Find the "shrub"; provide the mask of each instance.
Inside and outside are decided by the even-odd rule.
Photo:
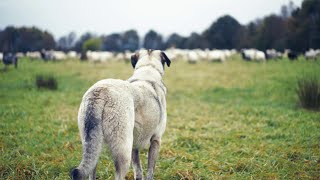
[[[86,40],[83,44],[82,49],[83,51],[87,51],[89,50],[93,51],[97,51],[101,49],[101,45],[102,43],[101,39],[97,38],[93,38]]]
[[[300,105],[304,108],[314,110],[320,110],[320,80],[319,76],[315,75],[304,75],[302,78],[298,79],[297,95],[298,95]]]
[[[36,78],[36,85],[38,89],[44,88],[45,89],[56,90],[58,85],[57,82],[57,81],[53,76],[49,75],[37,75]]]

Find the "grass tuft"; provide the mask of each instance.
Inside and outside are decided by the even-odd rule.
[[[38,89],[45,89],[56,90],[58,88],[58,84],[56,78],[51,75],[37,75],[36,78],[36,85]]]
[[[308,75],[304,75],[302,78],[298,79],[298,83],[297,94],[299,98],[299,102],[302,107],[307,109],[316,110],[320,110],[320,80],[319,76],[318,76],[311,74]]]

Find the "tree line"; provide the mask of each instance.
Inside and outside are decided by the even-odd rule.
[[[98,36],[91,33],[86,33],[77,38],[75,33],[71,32],[55,41],[53,35],[46,31],[43,31],[35,27],[22,27],[18,28],[10,26],[0,31],[0,50],[3,52],[11,51],[16,52],[39,51],[43,49],[57,49],[65,51],[74,50],[79,52],[89,50],[97,50],[118,52],[127,50],[134,51],[141,47],[149,49],[165,49],[173,47],[185,49],[194,49],[198,48],[203,49],[232,49],[255,48],[264,50],[273,48],[280,51],[287,49],[291,49],[299,52],[303,52],[311,48],[317,49],[320,48],[320,0],[303,0],[301,7],[296,7],[291,1],[289,4],[281,6],[280,13],[270,15],[260,19],[255,20],[246,25],[241,25],[236,19],[229,15],[226,15],[219,18],[209,27],[201,33],[192,33],[187,38],[176,33],[171,34],[168,38],[164,38],[161,34],[153,30],[148,31],[142,40],[136,30],[129,30],[124,32]]]

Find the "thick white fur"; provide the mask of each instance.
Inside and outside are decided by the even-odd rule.
[[[132,76],[127,80],[108,79],[102,80],[90,87],[83,97],[78,114],[78,124],[83,145],[83,157],[82,161],[78,167],[80,180],[90,174],[90,179],[95,179],[95,169],[103,142],[107,144],[111,151],[116,167],[115,179],[124,179],[130,165],[133,149],[147,148],[150,142],[156,142],[160,147],[161,138],[165,130],[167,118],[166,107],[166,88],[161,80],[164,73],[164,67],[161,61],[161,51],[157,50],[153,51],[141,50],[138,54],[139,58],[135,66],[135,70]],[[87,118],[90,113],[97,119],[95,125],[89,133],[91,138],[87,139],[86,122],[91,120]],[[141,176],[140,168],[135,166],[135,176]],[[147,179],[152,179],[153,175],[153,170],[148,170]],[[74,179],[78,179],[74,174]]]

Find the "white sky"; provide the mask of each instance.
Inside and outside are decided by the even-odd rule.
[[[279,13],[281,5],[289,3],[289,0],[162,0],[160,1],[150,0],[56,0],[0,0],[0,28],[3,29],[8,25],[23,26],[35,26],[53,33],[56,39],[74,30],[79,37],[82,33],[89,31],[98,34],[110,34],[116,32],[121,32],[131,29],[136,29],[141,37],[151,29],[167,36],[174,32],[187,36],[192,32],[196,32],[200,33],[210,26],[217,18],[223,15],[228,14],[237,19],[241,24],[245,24],[257,18],[261,18],[272,13]],[[302,0],[292,0],[296,6],[301,6]]]

